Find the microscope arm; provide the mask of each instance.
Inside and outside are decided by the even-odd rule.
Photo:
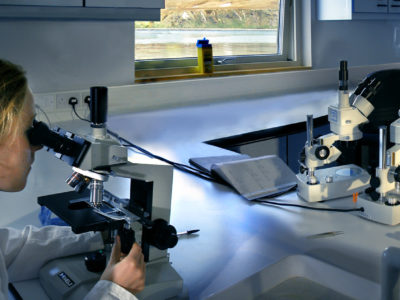
[[[379,165],[375,171],[375,175],[371,181],[371,189],[370,193],[372,198],[383,197],[390,191],[395,190],[400,193],[400,142],[400,118],[391,124],[390,129],[390,142],[395,144],[386,151],[387,140],[386,126],[379,126]]]
[[[159,218],[163,219],[169,222],[170,216],[170,210],[172,190],[173,168],[172,166],[162,163],[153,159],[146,159],[139,162],[133,162],[129,161],[125,164],[110,166],[110,174],[115,177],[122,177],[131,179],[131,191],[130,198],[140,204],[147,213],[152,207],[153,209],[150,215],[152,220]]]
[[[341,154],[341,151],[333,144],[339,139],[338,135],[331,133],[322,136],[315,140],[312,146],[305,146],[306,157],[305,162],[306,166],[310,168],[314,168],[322,166],[336,161]]]

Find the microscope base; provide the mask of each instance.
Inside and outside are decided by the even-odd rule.
[[[365,211],[360,212],[360,216],[367,219],[375,222],[384,224],[389,225],[395,225],[400,224],[400,202],[392,206],[386,204],[385,198],[376,201],[372,200],[370,196],[364,193],[360,198],[359,196],[357,203],[359,207],[363,207]]]
[[[319,182],[316,184],[309,184],[307,174],[297,174],[298,196],[308,202],[316,202],[351,196],[354,193],[363,191],[370,186],[369,185],[370,175],[363,169],[353,164],[340,166],[323,169],[318,169],[313,173]],[[331,181],[327,182],[328,177]]]
[[[83,255],[77,255],[75,256],[67,257],[53,260],[44,265],[41,269],[39,273],[40,284],[51,300],[74,300],[83,299],[90,290],[100,278],[102,272],[96,273],[90,272],[86,269]],[[179,275],[172,267],[166,258],[152,262],[146,263],[146,287],[142,292],[136,295],[140,300],[162,300],[167,298],[176,299],[188,299],[183,287],[183,280]]]

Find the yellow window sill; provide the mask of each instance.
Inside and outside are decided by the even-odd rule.
[[[257,69],[227,70],[216,70],[212,73],[197,73],[195,67],[188,68],[184,71],[172,71],[168,73],[167,69],[162,72],[147,70],[137,70],[135,73],[135,83],[149,83],[154,82],[169,81],[191,79],[200,78],[219,77],[226,76],[245,75],[265,73],[282,72],[289,71],[308,70],[312,67],[298,66],[289,66],[287,67],[273,67]],[[158,72],[161,75],[157,75]]]

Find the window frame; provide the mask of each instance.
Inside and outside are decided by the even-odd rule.
[[[281,0],[280,5],[279,25],[284,29],[278,35],[278,54],[249,55],[227,56],[214,56],[214,72],[205,74],[198,73],[197,64],[197,57],[185,58],[152,59],[140,60],[135,61],[135,82],[140,83],[151,82],[165,80],[171,80],[204,77],[218,76],[237,75],[261,73],[290,70],[303,69],[300,50],[299,27],[300,8],[297,1],[289,0]]]

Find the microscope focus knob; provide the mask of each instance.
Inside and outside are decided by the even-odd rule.
[[[374,176],[375,177],[371,177],[370,181],[370,185],[373,190],[374,188],[374,190],[380,186],[380,180],[379,178]]]
[[[168,224],[165,220],[161,219],[157,219],[153,221],[153,226],[149,229],[144,229],[144,233],[146,237],[147,242],[152,245],[161,250],[165,250],[169,248],[173,248],[177,244],[178,240],[177,231],[173,226]]]
[[[374,176],[370,178],[370,187],[366,189],[366,193],[370,196],[373,201],[375,201],[379,200],[380,196],[380,195],[376,190],[380,185],[380,180],[378,177]]]
[[[394,178],[396,182],[400,182],[400,166],[399,166],[395,169],[394,174]]]
[[[380,196],[380,194],[374,190],[369,193],[369,194],[372,200],[375,201],[379,200]]]
[[[131,229],[122,228],[118,230],[118,235],[120,236],[121,246],[121,252],[125,254],[128,254],[130,251],[133,245],[136,241],[135,236],[135,231]]]
[[[97,273],[100,272],[104,271],[106,267],[106,256],[104,252],[100,250],[86,255],[84,259],[86,267],[88,271]]]
[[[323,160],[324,160],[329,157],[330,153],[330,151],[328,147],[326,146],[318,146],[315,151],[315,155],[318,159]]]

